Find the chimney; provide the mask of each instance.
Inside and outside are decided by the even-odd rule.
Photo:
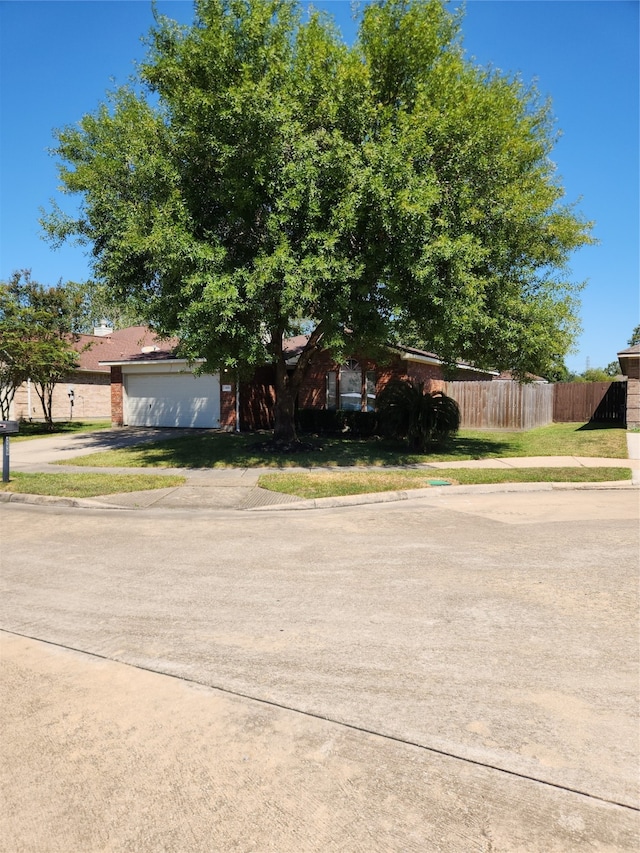
[[[102,337],[110,335],[113,333],[113,329],[106,320],[102,320],[98,326],[94,327],[94,336]]]

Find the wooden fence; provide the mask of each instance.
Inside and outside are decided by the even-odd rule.
[[[554,393],[553,420],[557,422],[582,422],[593,421],[612,422],[624,424],[626,419],[626,403],[627,383],[624,381],[610,382],[558,383],[553,385]]]
[[[522,384],[512,381],[454,381],[445,383],[445,393],[457,401],[461,411],[461,424],[462,428],[524,430],[548,424],[553,421],[554,386],[549,384]]]

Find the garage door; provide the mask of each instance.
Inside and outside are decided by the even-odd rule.
[[[126,404],[125,423],[132,426],[180,427],[195,428],[220,427],[220,387],[218,375],[204,375],[198,376],[188,373],[125,374]]]

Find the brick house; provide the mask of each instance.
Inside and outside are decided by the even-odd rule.
[[[353,357],[338,365],[326,350],[314,356],[298,396],[298,409],[335,409],[367,411],[374,411],[376,396],[388,382],[394,379],[406,379],[424,383],[427,391],[445,390],[444,362],[435,354],[414,348],[397,346],[389,349],[389,359],[383,363],[377,363],[365,358]],[[251,381],[240,385],[239,413],[240,429],[264,429],[273,427],[274,369],[270,365],[257,371]],[[456,365],[454,378],[458,380],[490,380],[497,377],[497,372],[480,370],[461,362]],[[306,337],[300,336],[288,340],[285,345],[288,363],[293,365],[306,343]]]
[[[250,381],[238,383],[233,372],[198,374],[198,364],[191,364],[173,354],[170,341],[160,347],[119,358],[106,358],[102,365],[111,369],[111,417],[113,425],[162,426],[240,430],[270,429],[273,425],[274,367],[267,366],[257,369]],[[353,356],[340,365],[324,350],[314,356],[298,398],[298,409],[327,409],[374,410],[376,394],[393,378],[425,382],[427,390],[441,390],[444,385],[444,363],[435,354],[408,347],[390,348],[388,362],[380,364]],[[477,370],[471,365],[458,363],[455,379],[488,380],[498,375],[494,372]],[[288,340],[285,345],[288,363],[293,368],[307,340],[303,335]]]
[[[632,429],[640,428],[640,344],[635,344],[630,347],[617,353],[622,372],[627,378],[626,417],[627,428]]]
[[[78,420],[110,420],[112,416],[111,405],[111,369],[103,362],[110,359],[134,357],[140,353],[152,351],[170,353],[178,341],[161,342],[153,332],[143,325],[115,331],[105,326],[95,328],[93,335],[81,334],[73,344],[78,353],[78,367],[55,386],[53,394],[53,420],[67,420],[71,417]],[[32,381],[27,381],[17,389],[12,405],[12,419],[39,420],[43,418],[42,406]],[[73,391],[73,409],[70,400],[69,391]]]

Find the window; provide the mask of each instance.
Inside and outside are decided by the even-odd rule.
[[[327,409],[336,409],[356,411],[371,411],[375,410],[376,384],[375,371],[364,371],[359,362],[354,359],[350,359],[336,371],[330,371],[327,375]]]

